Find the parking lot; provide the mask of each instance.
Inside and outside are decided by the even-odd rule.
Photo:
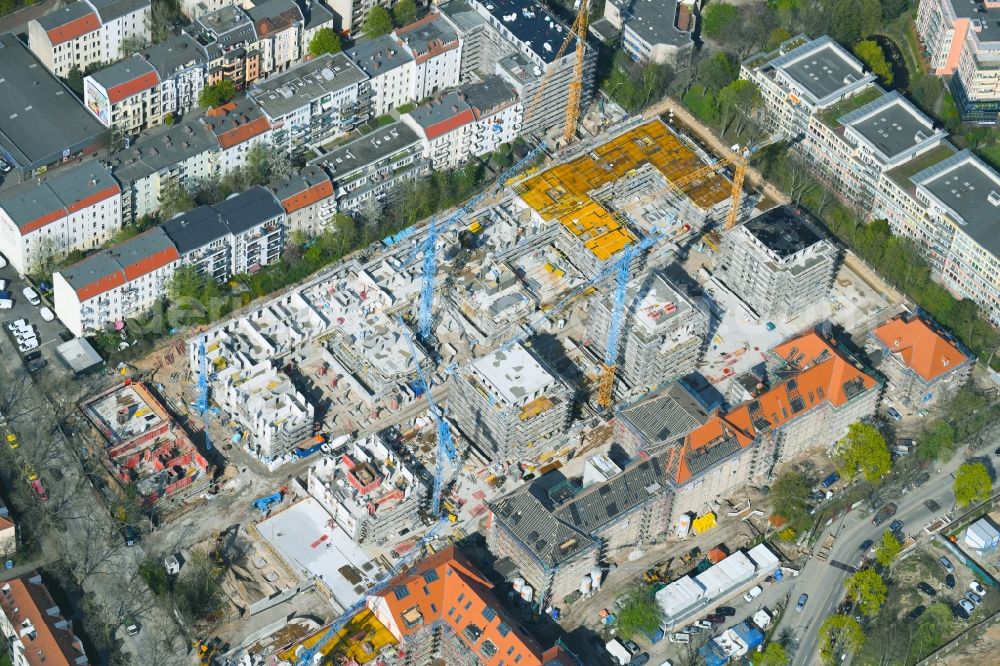
[[[7,327],[8,322],[24,319],[34,326],[39,344],[37,350],[48,365],[40,372],[69,372],[57,357],[55,350],[62,341],[60,334],[68,334],[67,330],[57,318],[50,322],[44,321],[40,313],[41,307],[46,306],[52,309],[51,302],[44,301],[40,306],[32,305],[21,291],[29,284],[21,278],[13,267],[8,265],[0,270],[0,278],[8,283],[4,290],[11,292],[14,306],[10,309],[0,310],[0,320],[4,324],[3,331],[0,335],[0,358],[9,369],[14,370],[23,365],[23,353],[19,352],[17,342]]]

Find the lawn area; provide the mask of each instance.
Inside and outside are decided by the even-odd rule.
[[[8,654],[0,655],[0,666],[12,666],[11,658]]]

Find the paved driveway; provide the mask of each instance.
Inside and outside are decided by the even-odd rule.
[[[44,321],[40,314],[40,306],[34,306],[23,296],[22,291],[28,284],[18,276],[17,271],[8,265],[0,270],[0,278],[7,282],[6,290],[12,293],[14,304],[12,309],[0,311],[0,319],[4,324],[3,330],[0,334],[0,360],[12,371],[22,364],[22,355],[18,350],[16,342],[7,331],[6,323],[20,319],[25,319],[36,328],[39,345],[38,350],[49,364],[42,372],[56,372],[66,374],[70,372],[57,357],[55,350],[62,341],[59,335],[68,331],[58,319],[48,322]]]

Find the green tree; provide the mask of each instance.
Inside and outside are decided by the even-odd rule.
[[[844,583],[846,589],[847,597],[854,601],[856,609],[865,616],[872,617],[876,616],[886,599],[887,587],[881,576],[874,569],[863,569],[849,576]]]
[[[978,463],[962,464],[956,472],[954,483],[954,492],[957,506],[963,507],[971,503],[988,499],[992,493],[992,481],[985,465]]]
[[[756,109],[760,106],[762,99],[759,89],[755,83],[745,79],[737,79],[720,90],[717,99],[722,121],[722,133],[727,132],[734,121],[736,121],[734,128],[737,135],[740,135]]]
[[[150,11],[150,32],[153,44],[158,44],[166,40],[169,35],[174,24],[183,18],[178,0],[152,0]]]
[[[78,97],[82,99],[83,95],[83,73],[78,65],[74,65],[67,73],[67,76],[63,79],[65,83],[70,89]]]
[[[392,9],[392,15],[395,25],[398,27],[409,25],[417,20],[417,8],[415,0],[399,0]]]
[[[829,24],[829,32],[837,41],[847,44],[852,44],[867,36],[874,34],[882,24],[882,12],[880,0],[821,0],[822,9],[816,7],[810,11],[825,11]]]
[[[324,27],[319,30],[309,42],[308,50],[311,55],[315,57],[329,53],[337,53],[342,51],[342,45],[340,37],[335,31],[328,27]]]
[[[362,30],[364,35],[369,38],[372,38],[391,33],[393,27],[392,18],[388,10],[380,5],[375,5],[370,11],[363,24]]]
[[[770,496],[773,513],[785,518],[791,525],[800,525],[808,519],[808,497],[810,493],[810,484],[804,475],[794,470],[789,470],[780,475],[772,486]]]
[[[698,64],[698,79],[709,90],[716,93],[736,79],[739,72],[739,66],[736,60],[729,54],[721,51],[716,53],[711,57]]]
[[[841,654],[845,652],[854,652],[863,645],[866,636],[859,623],[852,617],[841,614],[828,616],[821,626],[819,632],[819,650],[822,661],[827,665],[839,664]]]
[[[222,597],[214,567],[205,554],[201,553],[194,553],[186,563],[174,587],[174,601],[178,609],[190,623],[205,618],[216,610],[222,604]]]
[[[883,533],[881,541],[875,552],[875,559],[882,567],[889,567],[895,560],[898,556],[902,548],[901,544],[893,534],[888,530]]]
[[[653,632],[659,627],[662,621],[661,612],[650,589],[643,587],[632,588],[628,595],[625,603],[618,615],[618,630],[620,637],[631,638],[642,632]]]
[[[205,280],[195,267],[190,265],[184,265],[177,268],[167,283],[166,288],[167,295],[170,300],[175,301],[192,297],[196,297],[201,293]]]
[[[718,109],[714,93],[701,84],[697,84],[692,86],[682,99],[685,106],[698,118],[703,122],[709,125],[715,125],[718,121]]]
[[[765,649],[753,657],[753,666],[787,666],[790,660],[784,648],[778,642],[772,642],[767,645]]]
[[[918,439],[916,453],[918,458],[925,461],[936,460],[948,461],[954,453],[954,431],[947,421],[940,419],[935,419],[928,427],[923,436]]]
[[[203,88],[199,96],[199,105],[203,107],[218,107],[232,100],[235,96],[237,92],[235,84],[229,80],[223,80],[215,84]]]
[[[891,85],[893,81],[893,74],[891,66],[887,61],[883,50],[879,44],[873,40],[864,40],[857,43],[854,48],[854,52],[885,85]]]
[[[168,219],[180,212],[185,212],[195,207],[195,202],[190,192],[177,180],[170,180],[161,187],[159,198],[160,214],[163,219]]]
[[[702,12],[702,34],[710,39],[721,41],[738,27],[741,20],[741,13],[739,8],[731,4],[711,2]]]
[[[939,648],[952,633],[953,625],[953,618],[951,609],[946,603],[938,602],[929,606],[921,618],[913,639],[914,657],[922,658]]]
[[[877,429],[869,424],[856,423],[850,425],[847,435],[839,442],[842,463],[841,470],[845,477],[853,477],[860,471],[866,480],[872,483],[877,483],[889,470],[891,466],[891,458],[885,439]]]

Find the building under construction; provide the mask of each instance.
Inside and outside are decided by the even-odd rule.
[[[702,355],[708,330],[709,315],[701,306],[686,295],[660,271],[650,271],[633,279],[627,286],[620,333],[621,341],[618,348],[616,389],[648,387],[679,378],[694,371]],[[605,348],[612,319],[613,293],[592,301],[589,312],[588,333],[590,344],[599,349]]]
[[[571,418],[573,393],[569,386],[521,344],[515,344],[509,349],[499,349],[462,367],[455,377],[457,383],[449,395],[449,416],[472,443],[481,450],[487,459],[495,461],[532,461],[546,456],[551,457],[561,443],[560,438],[567,430]]]
[[[196,495],[204,490],[210,481],[209,464],[197,450],[180,425],[173,420],[156,397],[141,383],[127,381],[108,390],[82,405],[84,413],[105,439],[104,463],[120,484],[134,488],[144,504],[148,506],[160,502],[176,502]]]
[[[584,274],[593,275],[627,245],[637,241],[636,231],[628,220],[627,213],[636,200],[662,191],[664,200],[668,200],[676,210],[676,217],[658,226],[658,231],[672,235],[685,227],[698,229],[710,218],[718,219],[727,210],[733,185],[722,175],[712,172],[690,182],[683,180],[707,164],[660,120],[654,120],[634,127],[577,157],[552,167],[517,184],[514,189],[521,201],[541,220],[562,225],[556,243]],[[672,187],[675,180],[684,184]]]

